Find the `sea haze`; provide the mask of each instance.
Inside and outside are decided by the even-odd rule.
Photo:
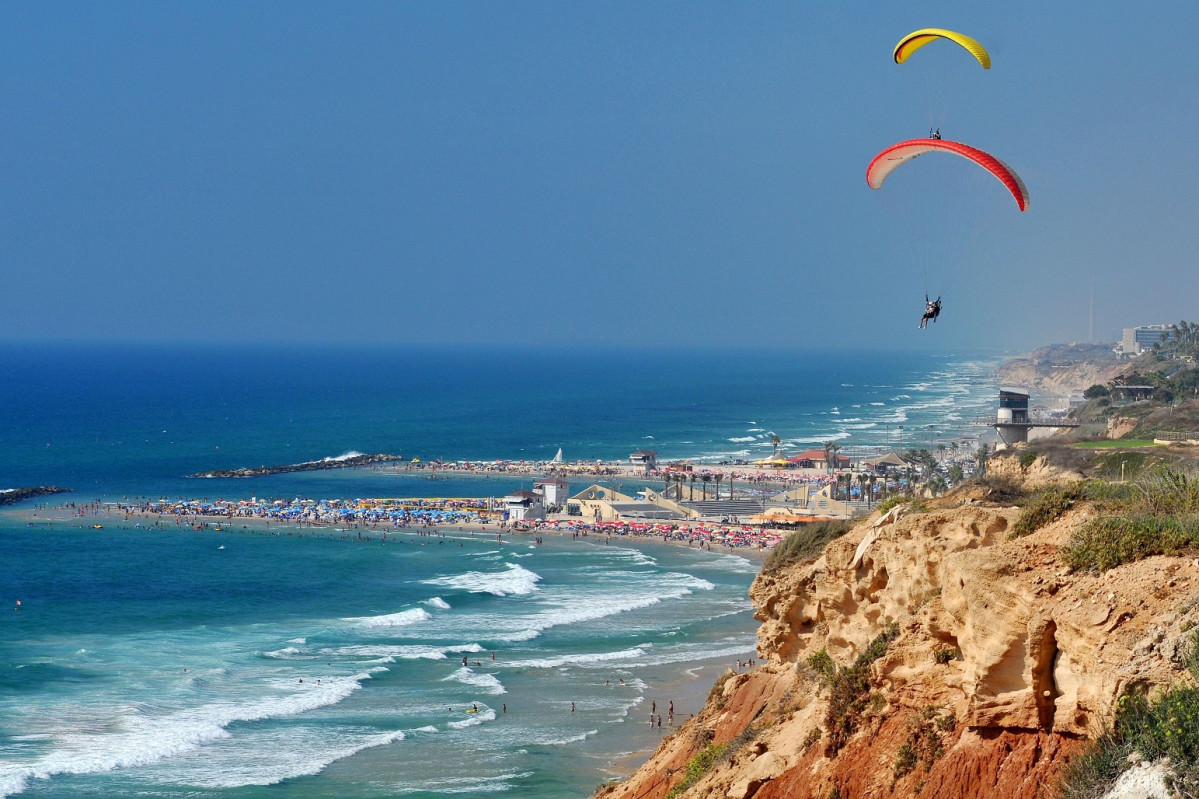
[[[374,495],[424,493],[392,481],[351,481],[327,472],[244,481],[188,481],[186,474],[214,469],[294,463],[358,452],[383,452],[424,459],[551,459],[560,447],[566,460],[621,460],[637,449],[651,448],[664,458],[690,457],[703,461],[759,458],[772,453],[771,434],[780,436],[784,451],[797,452],[831,439],[845,446],[931,446],[979,431],[969,423],[994,405],[993,357],[916,352],[820,351],[783,352],[579,350],[329,349],[4,345],[0,350],[5,368],[0,380],[0,451],[0,488],[54,483],[92,494],[258,495],[359,491]]]

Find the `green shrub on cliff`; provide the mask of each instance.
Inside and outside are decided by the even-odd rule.
[[[807,524],[788,535],[773,549],[763,565],[762,571],[767,574],[777,572],[791,565],[815,559],[821,554],[828,543],[842,536],[851,528],[852,524],[846,521],[825,521]]]
[[[1096,517],[1073,533],[1060,552],[1066,563],[1076,570],[1106,571],[1119,565],[1155,555],[1174,555],[1199,551],[1199,479],[1194,475],[1159,465],[1131,485],[1120,486],[1098,483],[1087,484],[1086,495],[1095,501],[1100,512]]]
[[[851,666],[839,668],[830,683],[829,707],[826,716],[826,730],[828,734],[827,755],[832,756],[846,744],[856,731],[864,712],[870,704],[873,685],[869,670],[871,665],[885,654],[889,645],[899,634],[899,626],[892,624],[872,640]]]
[[[1022,512],[1009,535],[1012,539],[1028,535],[1060,518],[1065,512],[1071,508],[1081,495],[1081,487],[1077,485],[1051,486],[1039,492],[1025,504]]]
[[[666,799],[674,799],[686,791],[702,778],[705,773],[714,766],[725,752],[727,744],[718,745],[710,744],[693,756],[686,766],[684,780],[666,795]]]
[[[1086,799],[1104,794],[1135,759],[1153,762],[1168,758],[1171,770],[1167,780],[1175,795],[1187,797],[1199,796],[1199,631],[1191,634],[1189,664],[1193,683],[1173,687],[1152,702],[1142,693],[1126,694],[1118,703],[1115,723],[1096,739],[1086,751],[1068,763],[1059,782],[1061,799]]]

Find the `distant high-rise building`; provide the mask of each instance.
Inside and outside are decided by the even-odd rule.
[[[1171,325],[1163,324],[1155,324],[1123,329],[1122,341],[1114,348],[1115,352],[1123,356],[1137,356],[1159,344],[1164,344],[1173,340],[1174,332]]]

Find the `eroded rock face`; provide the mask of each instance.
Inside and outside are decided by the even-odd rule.
[[[753,673],[729,678],[720,697],[671,739],[632,779],[610,792],[619,797],[662,797],[681,782],[687,761],[708,744],[728,744],[726,755],[685,796],[826,798],[835,787],[841,796],[1000,797],[1004,799],[1045,796],[1064,760],[1111,718],[1117,697],[1132,687],[1164,686],[1181,680],[1187,629],[1199,621],[1199,560],[1160,557],[1129,564],[1104,574],[1071,574],[1057,557],[1059,545],[1095,511],[1080,506],[1055,523],[1022,539],[1007,538],[1020,509],[973,504],[906,515],[900,510],[866,521],[828,547],[817,561],[759,577],[750,590],[760,622],[759,653],[765,664]],[[854,736],[838,753],[827,752],[828,690],[805,664],[810,656],[823,649],[841,666],[849,665],[889,624],[900,629],[884,656],[870,667],[875,688]]]

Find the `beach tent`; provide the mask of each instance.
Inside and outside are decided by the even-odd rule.
[[[779,455],[771,458],[767,458],[753,462],[757,466],[772,466],[776,468],[782,468],[789,465],[789,460]]]
[[[873,458],[866,459],[861,463],[865,467],[877,471],[885,471],[892,468],[902,469],[910,465],[908,461],[895,452],[891,452],[885,455]]]

